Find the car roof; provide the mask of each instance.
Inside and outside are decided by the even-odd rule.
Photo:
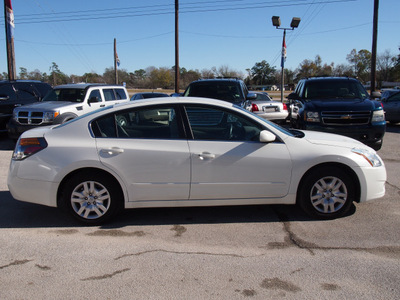
[[[94,83],[78,83],[76,84],[69,84],[61,85],[54,87],[56,89],[60,88],[65,89],[85,89],[91,87],[116,87],[121,88],[124,86],[118,85],[113,85]]]
[[[238,81],[236,82],[243,81],[239,78],[207,78],[205,79],[200,79],[192,82],[192,83],[205,82],[210,82],[227,81]]]
[[[304,78],[301,80],[308,81],[338,81],[342,80],[359,81],[355,78],[347,77],[311,77],[309,78]]]

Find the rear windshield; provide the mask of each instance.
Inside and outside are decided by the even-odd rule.
[[[62,101],[75,102],[79,103],[84,101],[85,95],[85,90],[83,89],[55,89],[51,91],[43,98],[42,102],[43,101]]]
[[[316,99],[320,100],[321,99],[365,99],[369,97],[368,93],[365,89],[360,83],[356,81],[346,80],[329,80],[324,81],[311,81],[307,82],[304,92],[304,98],[309,100]]]
[[[187,89],[184,94],[185,97],[200,97],[216,99],[232,102],[244,101],[244,97],[241,92],[239,83],[234,81],[205,81],[203,82],[197,82],[190,85]]]

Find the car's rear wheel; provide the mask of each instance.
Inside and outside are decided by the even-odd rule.
[[[112,176],[104,174],[98,174],[94,172],[83,172],[75,175],[66,182],[63,189],[61,203],[67,211],[72,214],[75,218],[84,223],[94,225],[98,225],[114,216],[121,210],[123,201],[123,196],[118,184]]]
[[[308,173],[302,181],[299,189],[298,198],[300,207],[310,216],[322,219],[332,219],[340,217],[347,214],[355,198],[355,188],[353,180],[345,171],[338,167],[334,166],[328,166],[315,169]]]

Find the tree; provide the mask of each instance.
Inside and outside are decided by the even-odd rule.
[[[372,57],[371,53],[367,50],[363,49],[357,52],[355,48],[346,57],[349,62],[353,65],[354,69],[354,73],[357,78],[364,83],[366,83],[370,78],[371,57]]]
[[[22,67],[20,67],[19,79],[25,80],[28,79],[28,73],[26,68]]]
[[[263,61],[255,63],[255,64],[250,70],[250,74],[251,78],[249,82],[255,85],[263,85],[270,84],[274,83],[274,79],[276,72],[276,71],[275,67],[271,67],[264,59]]]
[[[171,72],[170,69],[166,68],[161,68],[157,69],[154,69],[150,74],[150,80],[152,89],[157,88],[162,88],[166,89],[171,88],[173,87],[174,83],[173,77]]]
[[[377,73],[378,82],[387,81],[392,81],[391,74],[393,72],[391,72],[396,63],[396,57],[391,54],[389,50],[385,50],[383,53],[377,56]]]
[[[50,73],[48,80],[54,85],[52,86],[54,86],[65,83],[68,83],[68,76],[67,76],[59,70],[59,69],[58,65],[54,62],[52,62],[52,64],[50,68],[49,67]]]

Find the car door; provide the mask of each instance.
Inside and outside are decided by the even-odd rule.
[[[187,200],[189,196],[190,178],[190,158],[187,140],[183,138],[182,128],[179,124],[176,109],[172,106],[158,106],[154,107],[130,110],[115,114],[111,114],[92,123],[92,127],[95,133],[97,148],[100,160],[103,164],[112,169],[120,176],[127,186],[130,201],[142,201]],[[123,118],[126,122],[115,122]]]
[[[393,95],[387,98],[387,99],[384,103],[383,101],[383,106],[385,113],[386,118],[388,121],[392,121],[397,122],[397,120],[400,120],[400,92],[398,93]]]
[[[292,165],[288,150],[284,142],[263,143],[259,142],[259,132],[264,129],[262,125],[232,111],[202,106],[186,105],[186,111],[193,136],[193,140],[189,140],[189,145],[192,163],[192,178],[190,200],[219,199],[235,199],[266,198],[271,197],[278,198],[286,195],[290,184]]]

